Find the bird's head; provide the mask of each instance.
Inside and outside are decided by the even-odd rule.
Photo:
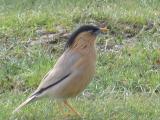
[[[71,47],[74,43],[79,41],[80,42],[81,42],[86,41],[84,42],[91,41],[95,41],[96,37],[99,33],[107,32],[109,30],[106,28],[100,28],[96,26],[90,25],[84,25],[80,27],[72,33],[66,44],[65,48],[67,48]]]

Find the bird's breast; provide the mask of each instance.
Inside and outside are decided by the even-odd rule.
[[[79,63],[78,63],[74,66],[73,71],[76,73],[74,77],[73,75],[73,78],[69,80],[67,84],[66,83],[66,87],[64,87],[63,91],[64,97],[73,97],[77,95],[78,94],[83,91],[90,82],[92,79],[95,72],[95,70],[96,62],[92,60],[88,59],[90,58],[85,58],[81,60],[80,59]]]
[[[90,51],[90,53],[80,51],[82,52],[77,54],[81,55],[80,56],[78,60],[71,66],[71,72],[69,77],[65,79],[62,83],[60,83],[54,91],[55,91],[55,96],[59,98],[64,98],[73,97],[77,95],[78,94],[83,91],[90,82],[92,79],[95,72],[96,60],[96,52],[94,51]]]

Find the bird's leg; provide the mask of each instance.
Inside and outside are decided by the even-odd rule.
[[[80,117],[81,117],[79,113],[80,112],[78,112],[69,104],[67,100],[64,100],[64,105],[66,105],[69,109],[69,110],[73,112]]]
[[[64,107],[62,103],[63,102],[59,102],[58,104],[59,112],[62,114],[64,114],[64,108],[63,110]]]
[[[65,112],[64,106],[65,107],[63,103],[60,101],[58,101],[58,105],[59,111],[63,116],[64,114],[64,118],[65,117],[71,116],[71,113],[69,112]]]

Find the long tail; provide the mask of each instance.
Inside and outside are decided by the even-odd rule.
[[[27,99],[20,105],[11,113],[15,114],[13,113],[17,112],[23,107],[37,98],[37,97],[38,96],[34,95],[32,96]]]

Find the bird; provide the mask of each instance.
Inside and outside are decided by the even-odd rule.
[[[21,104],[13,111],[13,113],[17,112],[23,107],[29,103],[30,103],[44,97],[51,98],[58,100],[60,100],[63,105],[67,107],[70,111],[79,116],[80,116],[79,112],[78,112],[69,104],[68,99],[76,96],[82,92],[91,81],[95,73],[96,69],[96,39],[98,34],[106,32],[108,30],[106,27],[102,28],[95,25],[82,25],[71,34],[64,48],[64,51],[57,61],[53,68],[44,76],[39,85],[37,89]]]

